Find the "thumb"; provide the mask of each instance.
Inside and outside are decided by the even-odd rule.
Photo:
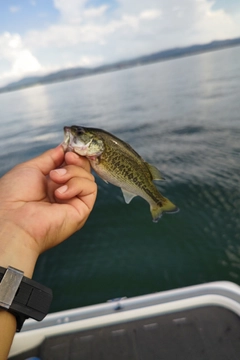
[[[44,175],[48,175],[50,171],[58,167],[63,163],[64,159],[64,151],[62,146],[58,145],[57,147],[49,150],[45,152],[39,156],[26,162],[27,165],[33,167],[38,168]]]

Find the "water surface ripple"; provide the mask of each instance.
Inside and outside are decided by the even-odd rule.
[[[158,189],[181,209],[176,215],[164,215],[157,225],[152,223],[148,204],[140,198],[134,198],[128,206],[124,202],[120,189],[106,184],[97,177],[99,189],[96,205],[85,227],[60,246],[41,255],[36,268],[35,279],[51,287],[54,293],[52,311],[103,302],[114,297],[137,295],[216,280],[230,280],[240,284],[240,189],[239,185],[240,171],[240,104],[239,99],[240,47],[168,61],[147,66],[54,84],[36,87],[0,95],[0,112],[1,116],[0,133],[1,148],[0,159],[1,175],[16,164],[32,157],[61,142],[63,138],[63,126],[74,124],[104,128],[128,142],[148,161],[158,167],[167,181],[157,183]]]

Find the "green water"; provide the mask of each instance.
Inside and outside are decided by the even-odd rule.
[[[152,222],[148,204],[142,198],[134,198],[130,204],[125,205],[120,189],[97,179],[99,189],[96,205],[85,227],[61,245],[40,256],[35,273],[35,279],[52,288],[54,293],[53,311],[103,302],[116,297],[137,295],[217,280],[229,280],[240,284],[240,190],[239,186],[240,168],[240,104],[239,100],[240,86],[240,47],[220,51],[82,79],[28,89],[0,96],[1,121],[0,128],[1,150],[0,161],[2,174],[15,164],[38,154],[63,140],[63,126],[73,124],[98,127],[108,130],[132,145],[145,159],[158,167],[167,180],[157,184],[160,191],[180,208],[180,213],[165,216],[156,224]]]

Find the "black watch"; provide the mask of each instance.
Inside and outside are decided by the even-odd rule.
[[[32,318],[40,322],[47,314],[52,300],[52,290],[40,284],[39,283],[24,276],[22,271],[9,266],[7,269],[0,266],[0,307],[12,313],[17,318],[17,331],[20,331],[24,322],[28,318]]]

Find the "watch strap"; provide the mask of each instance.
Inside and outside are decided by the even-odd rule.
[[[21,331],[20,330],[25,319],[30,318],[40,321],[46,316],[49,310],[52,299],[52,290],[45,286],[35,281],[24,276],[22,272],[16,269],[10,267],[7,269],[0,266],[0,307],[5,309],[16,316],[18,324],[17,325],[17,331]],[[18,280],[14,279],[13,273],[17,272],[17,279]],[[11,270],[12,276],[6,274],[8,270]],[[17,285],[17,281],[19,284]]]

